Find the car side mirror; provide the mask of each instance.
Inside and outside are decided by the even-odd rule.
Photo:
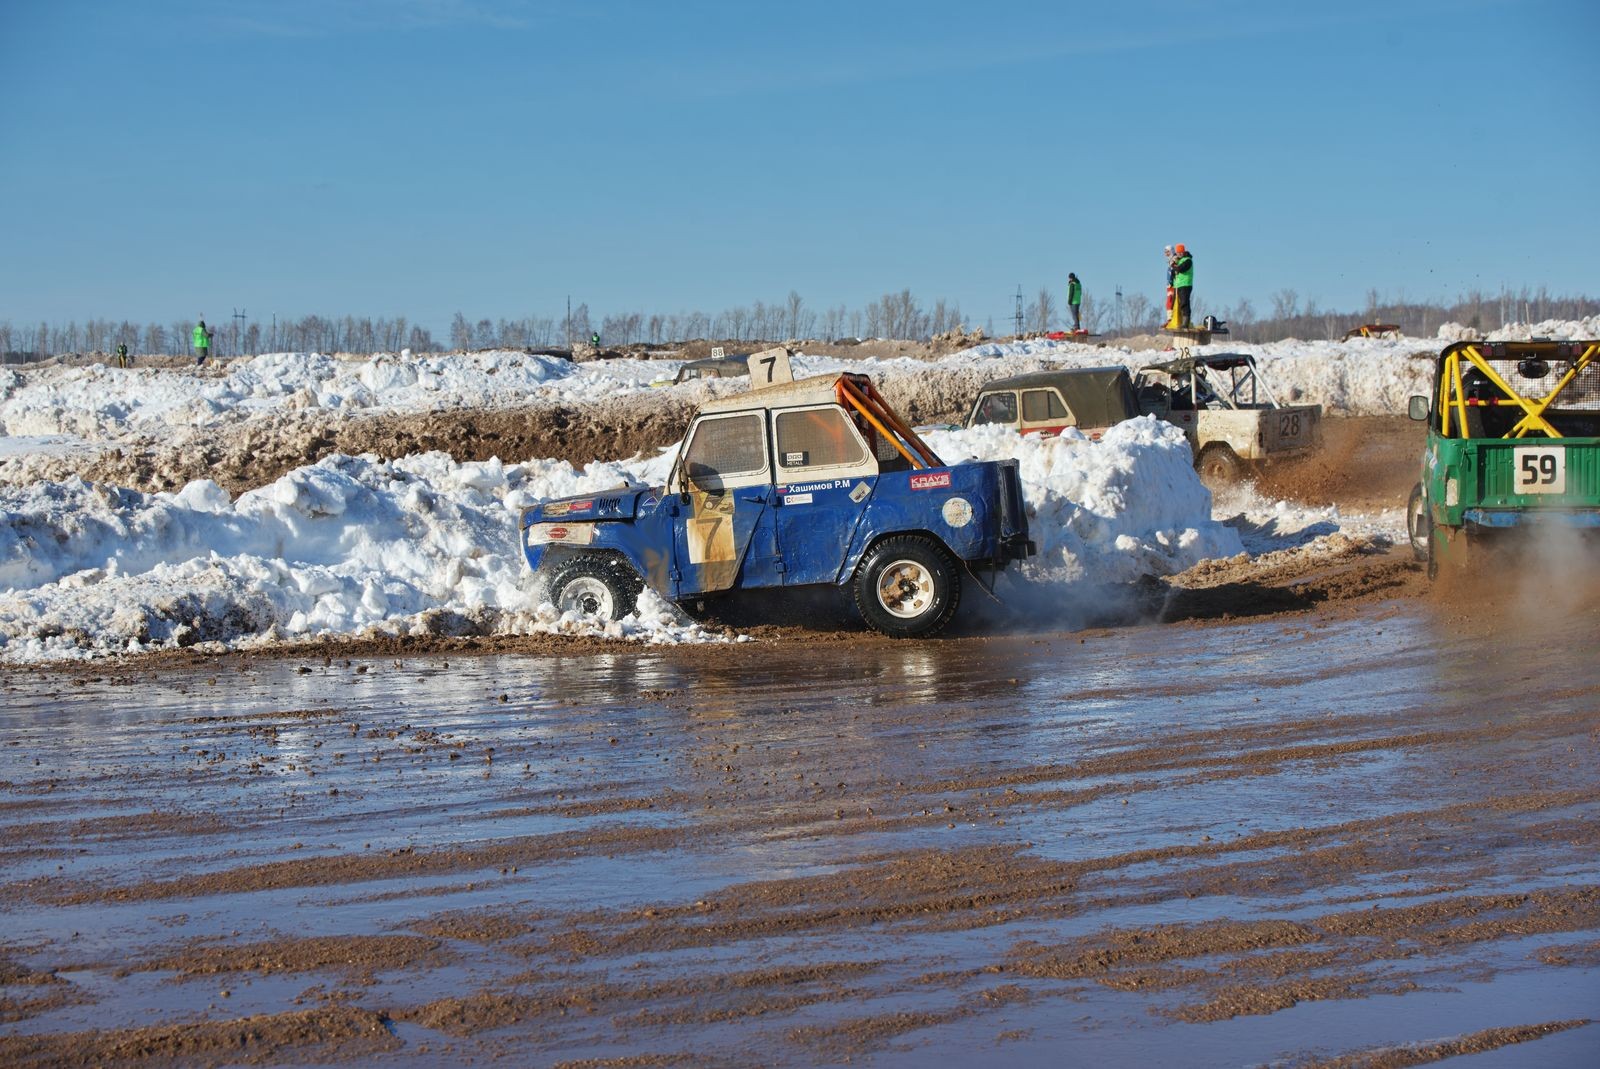
[[[1409,400],[1408,415],[1412,421],[1426,421],[1429,417],[1429,397],[1422,395],[1412,395]]]

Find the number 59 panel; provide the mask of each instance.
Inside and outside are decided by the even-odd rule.
[[[1560,447],[1525,447],[1514,449],[1513,491],[1520,494],[1565,494],[1565,450]]]

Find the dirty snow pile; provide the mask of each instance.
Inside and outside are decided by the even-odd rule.
[[[1251,482],[1241,482],[1222,489],[1214,496],[1213,513],[1223,523],[1237,534],[1247,553],[1254,557],[1312,545],[1339,536],[1376,546],[1404,543],[1408,538],[1404,509],[1398,507],[1369,512],[1356,511],[1336,506],[1314,506],[1264,496]]]
[[[1039,554],[1023,566],[1022,575],[1032,584],[1069,585],[1085,581],[1105,585],[1130,582],[1144,575],[1173,575],[1204,559],[1231,556],[1244,550],[1235,532],[1211,519],[1211,496],[1195,474],[1188,445],[1181,429],[1147,416],[1113,427],[1096,443],[1070,428],[1057,438],[1023,437],[993,424],[966,430],[929,432],[927,441],[947,464],[969,459],[1018,459],[1031,534]]]
[[[1499,341],[1525,341],[1534,338],[1557,340],[1586,340],[1600,338],[1600,314],[1575,321],[1563,320],[1547,320],[1534,324],[1515,323],[1507,324],[1487,335],[1488,340]],[[1440,338],[1448,337],[1446,332],[1449,327],[1461,328],[1456,324],[1448,324],[1440,330]]]
[[[532,399],[575,400],[621,389],[644,389],[661,370],[661,364],[633,359],[581,365],[557,358],[509,350],[434,355],[378,354],[363,360],[346,360],[315,353],[276,353],[227,362],[221,375],[150,368],[117,369],[101,365],[47,369],[24,376],[0,371],[0,433],[11,436],[72,435],[101,440],[142,431],[205,426],[221,421],[286,410],[309,409],[411,412],[464,407],[493,407],[524,403]]]
[[[622,359],[580,363],[513,350],[443,354],[382,353],[363,358],[335,357],[317,353],[276,353],[236,359],[205,368],[48,367],[21,372],[0,368],[0,437],[28,438],[40,448],[68,448],[72,443],[40,441],[50,435],[97,442],[261,418],[289,418],[296,412],[405,413],[546,403],[578,403],[623,393],[645,393],[669,380],[682,361]],[[1239,351],[1255,354],[1279,402],[1320,404],[1332,414],[1401,414],[1410,395],[1427,392],[1429,367],[1440,340],[1356,338],[1345,342],[1288,340],[1262,344],[1236,343],[1221,335],[1199,353]],[[847,370],[905,382],[936,372],[972,380],[972,388],[989,379],[1042,368],[1124,365],[1133,370],[1171,357],[1167,351],[1103,347],[1060,339],[985,343],[932,361],[909,357],[850,360],[801,352],[794,363],[798,375]],[[1507,325],[1492,338],[1600,336],[1600,316],[1582,320]],[[714,380],[673,388],[715,394],[744,388],[744,382]],[[1449,323],[1440,329],[1440,337],[1467,330]]]
[[[560,461],[458,463],[435,452],[387,462],[370,457],[332,456],[233,499],[211,481],[193,482],[178,492],[147,494],[71,480],[0,489],[0,658],[16,662],[72,658],[204,644],[216,648],[334,636],[577,633],[668,643],[722,641],[647,592],[636,615],[598,629],[557,613],[528,573],[517,538],[517,511],[533,501],[665,480],[671,454],[592,464],[580,470]],[[1204,558],[1240,552],[1237,536],[1210,520],[1210,498],[1194,475],[1180,431],[1144,418],[1115,429],[1102,440],[1021,438],[993,427],[933,436],[945,459],[1018,457],[1039,557],[1026,570],[1028,585],[1053,597],[1077,583],[1112,584],[1180,570]]]
[[[313,636],[376,634],[586,633],[670,643],[721,640],[648,595],[635,616],[600,629],[560,615],[542,597],[521,559],[515,510],[536,499],[622,484],[629,476],[619,465],[596,464],[579,473],[560,461],[507,466],[497,461],[458,464],[442,453],[429,453],[391,462],[337,455],[233,499],[211,481],[193,482],[177,493],[146,494],[73,480],[0,490],[0,656],[10,660],[40,660],[213,643],[240,645]]]
[[[1476,338],[1478,333],[1458,324],[1444,324],[1435,339],[1397,338],[1353,338],[1347,341],[1286,340],[1267,343],[1242,343],[1217,335],[1211,345],[1195,347],[1196,356],[1241,351],[1255,356],[1263,377],[1281,404],[1319,404],[1329,413],[1343,415],[1396,415],[1405,412],[1409,396],[1429,393],[1432,361],[1446,342]],[[933,362],[936,367],[978,369],[984,380],[1046,367],[1086,367],[1122,364],[1132,370],[1172,358],[1173,352],[1161,350],[1132,351],[1111,345],[1104,347],[1063,340],[1035,339],[1025,341],[984,343]],[[1548,320],[1537,324],[1509,324],[1489,334],[1489,340],[1525,340],[1531,337],[1558,339],[1592,339],[1600,336],[1600,315],[1573,321]],[[914,363],[903,359],[875,363],[886,370]],[[818,371],[845,367],[843,362],[816,361]],[[871,374],[873,361],[854,366]]]
[[[1318,404],[1331,413],[1346,415],[1391,415],[1404,412],[1410,395],[1427,392],[1431,365],[1426,358],[1437,348],[1413,339],[1355,339],[1345,342],[1287,340],[1268,343],[1236,343],[1220,337],[1212,344],[1193,348],[1196,355],[1242,352],[1254,355],[1266,384],[1280,404]],[[1033,340],[1017,342],[987,343],[942,359],[937,364],[981,369],[984,380],[1049,367],[1125,366],[1131,371],[1174,358],[1174,352],[1163,350],[1129,350],[1109,346],[1104,348],[1066,341]]]

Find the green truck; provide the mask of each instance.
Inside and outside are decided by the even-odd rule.
[[[1410,398],[1409,416],[1429,426],[1419,482],[1412,491],[1407,511],[1408,530],[1414,555],[1428,563],[1429,577],[1462,567],[1482,546],[1507,533],[1537,529],[1571,530],[1600,536],[1600,341],[1553,341],[1540,339],[1526,342],[1461,342],[1445,347],[1437,361],[1430,395]]]

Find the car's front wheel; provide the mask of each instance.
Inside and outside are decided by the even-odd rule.
[[[960,603],[961,585],[957,562],[943,546],[924,536],[907,535],[886,539],[871,549],[855,573],[854,598],[857,609],[869,627],[893,638],[929,637],[947,627]]]
[[[620,619],[634,611],[643,586],[641,578],[625,561],[613,556],[597,554],[585,554],[574,557],[558,566],[550,580],[549,599],[561,613],[574,612],[580,619],[607,622]]]

